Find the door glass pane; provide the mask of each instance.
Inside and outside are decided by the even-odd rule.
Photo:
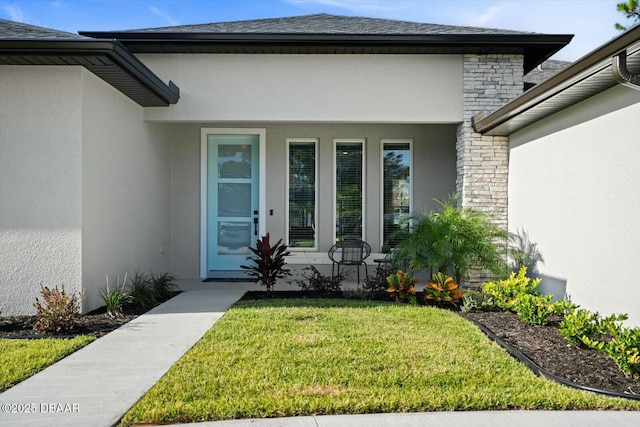
[[[335,214],[336,232],[336,240],[340,241],[347,237],[356,238],[362,238],[363,203],[363,146],[362,142],[336,142],[336,198],[335,202],[336,210]]]
[[[410,162],[411,156],[409,143],[383,143],[383,244],[394,247],[398,242],[394,234],[397,231],[407,222],[410,216],[411,203]]]
[[[218,183],[218,217],[247,217],[251,216],[251,183]]]
[[[218,146],[218,178],[251,178],[251,145],[221,145]]]
[[[249,254],[250,252],[248,248],[251,244],[251,222],[218,222],[218,255],[225,255],[231,254],[235,255],[244,254]]]
[[[316,248],[315,237],[316,199],[316,153],[315,142],[289,142],[289,240],[288,245],[293,248]]]

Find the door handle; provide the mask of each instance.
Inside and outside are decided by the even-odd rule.
[[[254,228],[254,235],[257,236],[258,234],[258,224],[259,220],[257,216],[256,216],[253,218]],[[258,211],[254,211],[254,215],[259,215],[258,214]]]

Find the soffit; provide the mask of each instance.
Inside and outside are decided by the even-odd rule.
[[[548,80],[534,87],[503,107],[486,116],[479,115],[474,118],[474,127],[477,132],[495,136],[507,136],[531,124],[604,91],[618,84],[612,73],[612,57],[627,50],[627,65],[629,70],[636,73],[640,72],[640,25],[582,58]]]
[[[141,62],[115,41],[96,40],[86,39],[66,40],[38,39],[30,40],[20,39],[12,40],[2,39],[0,43],[0,65],[76,65],[83,66],[139,104],[144,107],[165,106],[176,103],[179,97],[179,89],[171,82],[167,85],[156,76]]]

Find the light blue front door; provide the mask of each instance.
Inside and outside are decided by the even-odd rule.
[[[249,263],[246,258],[251,254],[248,247],[253,246],[258,237],[259,207],[259,135],[223,134],[208,134],[207,139],[207,267],[209,272],[241,270],[240,265]]]

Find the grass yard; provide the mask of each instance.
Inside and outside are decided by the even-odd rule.
[[[190,422],[239,418],[293,416],[298,415],[425,411],[532,409],[640,409],[640,402],[610,398],[563,387],[536,376],[487,338],[470,323],[453,313],[433,308],[349,300],[263,300],[236,303],[207,333],[123,418],[123,426],[138,422]]]
[[[0,392],[5,390],[81,348],[93,341],[95,337],[79,336],[72,339],[49,338],[37,339],[0,339]]]

